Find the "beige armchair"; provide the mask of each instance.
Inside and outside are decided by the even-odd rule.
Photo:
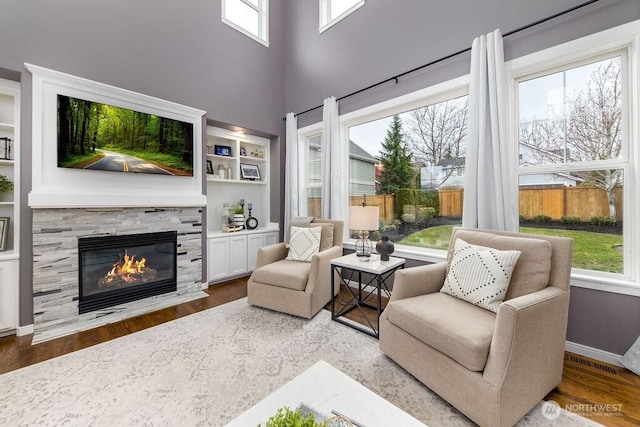
[[[311,262],[294,261],[285,259],[287,252],[286,243],[280,243],[262,248],[258,252],[255,268],[248,282],[248,300],[250,304],[289,314],[306,318],[311,318],[331,300],[330,260],[342,256],[343,228],[343,221],[315,219],[310,226],[322,225],[320,252],[312,258]]]
[[[573,240],[564,238],[460,228],[455,228],[451,240],[447,262],[411,268],[396,272],[391,298],[380,319],[380,347],[384,353],[480,426],[512,426],[561,382],[568,312],[569,290]],[[441,292],[452,256],[453,243],[458,237],[471,244],[491,247],[500,250],[520,250],[521,254],[514,269],[505,299],[498,307],[497,314]]]

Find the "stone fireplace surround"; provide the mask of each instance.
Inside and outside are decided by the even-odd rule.
[[[137,207],[117,208],[49,208],[33,210],[33,279],[34,331],[33,344],[113,322],[205,296],[202,290],[206,285],[202,280],[202,209],[198,207],[141,208]],[[177,273],[177,291],[83,314],[78,313],[79,282],[77,242],[78,237],[130,234],[176,230],[178,234]]]
[[[204,117],[207,112],[165,100],[31,64],[24,64],[32,76],[32,119],[31,186],[28,202],[33,214],[33,281],[34,343],[88,329],[205,296],[202,277],[203,263],[202,231],[203,209],[206,204],[204,181],[202,142]],[[58,167],[57,156],[58,95],[69,96],[181,121],[193,125],[193,176],[178,176],[90,171]],[[78,308],[79,289],[77,237],[131,234],[177,230],[177,291],[79,315]]]

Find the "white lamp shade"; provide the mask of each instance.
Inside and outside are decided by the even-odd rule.
[[[349,211],[349,227],[353,230],[365,230],[370,231],[379,229],[379,208],[371,206],[350,206]]]

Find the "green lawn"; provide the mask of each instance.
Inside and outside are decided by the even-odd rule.
[[[520,231],[526,233],[567,237],[574,239],[573,258],[573,267],[601,271],[619,273],[623,273],[623,255],[614,248],[622,245],[622,235],[606,234],[580,231],[521,227]],[[447,250],[453,225],[442,226],[430,227],[410,235],[397,244],[404,245],[433,248]]]

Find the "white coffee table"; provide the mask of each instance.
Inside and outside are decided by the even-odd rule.
[[[350,418],[362,426],[369,427],[393,427],[400,426],[407,427],[418,426],[425,427],[424,424],[384,399],[324,361],[319,361],[314,365],[229,423],[227,427],[242,427],[264,425],[269,418],[277,413],[277,409],[287,406],[292,410],[298,408],[303,403],[324,415],[331,416],[333,410]]]

